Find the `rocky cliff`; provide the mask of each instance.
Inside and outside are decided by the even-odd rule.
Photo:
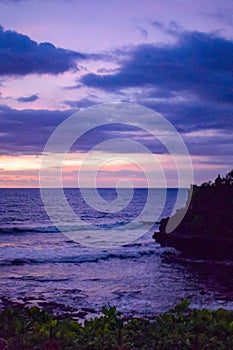
[[[159,232],[154,233],[155,240],[163,246],[170,246],[177,249],[187,256],[207,258],[224,258],[233,260],[233,170],[225,178],[217,177],[214,183],[205,183],[200,186],[195,185],[190,189],[191,199],[185,215],[179,226],[171,233],[166,233],[166,226],[169,218],[162,219],[160,225]]]

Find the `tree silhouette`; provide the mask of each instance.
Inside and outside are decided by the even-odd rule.
[[[231,170],[226,176],[226,183],[230,185],[231,186],[233,186],[233,170]]]

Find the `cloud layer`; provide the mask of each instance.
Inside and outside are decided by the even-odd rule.
[[[55,75],[70,70],[77,70],[77,60],[86,58],[84,54],[60,48],[56,48],[53,44],[45,42],[43,43],[38,43],[32,40],[28,36],[9,30],[6,31],[0,26],[0,75],[13,75],[42,74],[46,73]]]
[[[54,130],[65,118],[72,113],[69,111],[60,112],[62,111],[36,110],[24,110],[20,111],[4,105],[0,105],[1,132],[0,133],[0,155],[41,154],[46,143],[51,134]]]
[[[20,111],[4,106],[0,106],[1,131],[0,134],[0,155],[7,155],[11,156],[18,155],[37,155],[41,154],[52,132],[67,118],[74,113],[74,110],[59,111],[39,110],[24,110]],[[113,124],[115,123],[96,128],[83,135],[73,146],[71,151],[87,152],[95,146],[109,139],[122,138],[126,138],[139,142],[156,154],[162,154],[167,153],[166,148],[157,140],[152,137],[152,135],[145,132],[132,126],[124,124]],[[232,158],[232,149],[233,145],[231,132],[227,130],[220,133],[214,129],[203,129],[201,130],[181,133],[185,141],[191,155],[195,155],[216,156],[221,157],[216,161],[219,163],[223,155],[226,162],[228,156]],[[117,147],[113,142],[113,147],[108,148],[110,152],[127,152],[127,150],[121,149],[120,143]],[[87,118],[84,122],[89,126],[89,121]]]
[[[160,90],[172,93],[176,92],[193,94],[202,100],[215,101],[229,103],[233,103],[233,89],[232,85],[233,77],[233,42],[229,40],[219,37],[213,34],[183,31],[172,34],[176,37],[175,43],[168,45],[158,45],[146,44],[135,47],[131,52],[129,59],[123,63],[117,73],[101,75],[93,74],[87,74],[82,78],[82,82],[89,87],[101,88],[110,91],[117,89],[122,89],[132,87],[141,87],[150,86]]]

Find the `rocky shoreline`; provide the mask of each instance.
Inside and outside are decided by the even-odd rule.
[[[186,213],[182,221],[176,229],[170,233],[166,233],[166,227],[170,218],[161,219],[159,231],[154,233],[153,238],[163,246],[173,247],[180,251],[184,256],[189,257],[221,259],[225,259],[233,261],[233,170],[224,177],[226,178],[217,177],[214,183],[209,182],[205,183],[200,186],[193,185],[190,189],[189,194],[191,198],[189,198],[185,209]],[[179,216],[179,213],[174,214]]]
[[[96,317],[100,316],[100,312],[99,312],[92,308],[85,307],[79,308],[75,308],[65,304],[59,303],[52,301],[48,301],[42,298],[38,299],[31,297],[26,297],[19,299],[2,296],[0,298],[0,311],[5,309],[12,308],[31,308],[36,307],[42,310],[46,310],[50,314],[52,314],[58,318],[63,319],[68,317],[74,320],[82,323],[86,320]]]

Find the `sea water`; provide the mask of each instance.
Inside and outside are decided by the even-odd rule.
[[[0,298],[5,297],[21,300],[28,298],[40,299],[77,308],[88,307],[99,311],[103,305],[114,305],[126,315],[151,316],[167,310],[184,298],[190,299],[192,306],[213,308],[224,307],[233,309],[233,287],[232,280],[233,264],[228,261],[208,261],[183,258],[175,249],[161,247],[152,239],[153,231],[158,230],[160,218],[171,215],[178,193],[176,189],[153,189],[154,203],[159,215],[150,221],[142,220],[141,214],[147,200],[148,193],[147,189],[135,189],[131,201],[122,210],[112,213],[107,209],[117,197],[116,189],[99,189],[98,193],[106,204],[106,210],[99,211],[86,203],[79,189],[64,189],[67,202],[79,219],[78,224],[74,221],[64,220],[62,233],[48,215],[42,202],[39,189],[0,189]],[[99,231],[106,230],[110,240],[98,248],[90,239],[94,225],[97,236]],[[111,247],[111,233],[120,230],[125,234],[125,244]],[[188,190],[183,189],[180,201],[176,206],[181,207],[185,205]],[[49,189],[51,196],[55,198],[56,189]],[[59,213],[63,208],[55,201]],[[86,196],[91,195],[91,189],[86,189]],[[124,229],[130,222],[134,222],[130,228]],[[79,242],[79,235],[85,238]],[[144,231],[142,237],[137,235]],[[165,204],[161,199],[166,197]],[[72,239],[75,232],[76,240]]]

